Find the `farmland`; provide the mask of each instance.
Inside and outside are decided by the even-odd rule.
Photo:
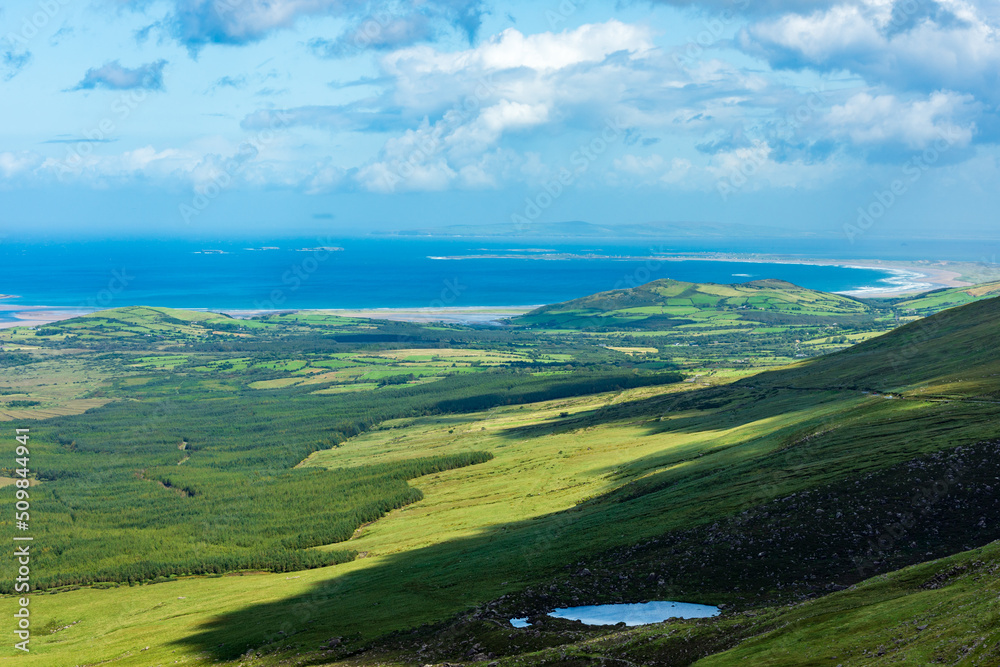
[[[35,505],[43,523],[34,613],[49,624],[24,664],[114,661],[135,666],[167,663],[414,664],[434,663],[585,664],[602,656],[662,665],[787,655],[789,643],[810,642],[832,608],[854,616],[860,629],[837,650],[848,656],[879,646],[884,615],[945,620],[927,605],[962,599],[967,572],[991,577],[996,506],[984,502],[994,475],[995,405],[1000,398],[1000,366],[993,347],[999,302],[987,299],[894,329],[894,307],[830,296],[782,313],[785,323],[738,324],[728,306],[718,311],[711,355],[651,342],[689,324],[649,331],[629,325],[552,329],[534,320],[502,328],[409,325],[302,313],[243,319],[163,309],[120,309],[41,328],[4,332],[6,353],[27,355],[4,380],[30,402],[66,372],[75,389],[44,400],[96,400],[102,403],[78,415],[13,415],[32,429]],[[718,621],[678,622],[633,630],[587,628],[538,615],[556,605],[653,599],[727,605]],[[962,487],[931,507],[933,524],[953,526],[944,535],[913,527],[908,538],[872,553],[890,509],[907,501],[916,478],[942,479],[958,469]],[[742,340],[723,335],[736,326],[852,333],[827,356],[776,354],[748,365]],[[964,565],[940,593],[924,595],[920,583],[957,567]],[[534,630],[516,632],[505,623],[512,614],[536,618]],[[949,633],[972,632],[973,616],[948,619]],[[819,522],[819,533],[802,535],[801,526]],[[913,564],[919,575],[892,573]]]

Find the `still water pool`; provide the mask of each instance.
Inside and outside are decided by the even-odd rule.
[[[584,606],[557,609],[547,615],[570,620],[578,620],[587,625],[612,625],[622,622],[629,626],[634,626],[660,622],[672,618],[680,618],[684,619],[713,617],[720,613],[718,607],[706,605],[666,601],[654,601],[645,603]],[[515,618],[510,621],[514,627],[526,627],[530,624],[527,618]]]

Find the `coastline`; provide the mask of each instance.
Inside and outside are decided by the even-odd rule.
[[[272,313],[302,312],[319,313],[348,318],[383,320],[419,323],[480,324],[496,325],[506,318],[524,314],[545,304],[536,305],[398,308],[343,309],[302,308],[298,309],[253,310],[193,308],[189,310],[204,312],[214,312],[241,319]],[[44,306],[17,306],[6,304],[0,306],[0,329],[19,327],[36,327],[98,311],[91,309],[62,309]]]
[[[891,275],[880,282],[890,286],[876,285],[855,290],[844,290],[836,293],[851,296],[869,298],[882,298],[917,294],[938,289],[970,286],[975,283],[959,280],[961,273],[947,268],[948,262],[865,260],[807,258],[784,256],[721,254],[707,255],[678,255],[658,258],[667,261],[708,261],[827,266],[885,271]]]
[[[94,311],[94,309],[64,308],[41,306],[4,304],[0,302],[0,329],[25,326],[30,327],[39,326],[80,316]]]
[[[441,261],[458,261],[466,259],[530,259],[540,261],[563,261],[573,259],[613,259],[662,262],[705,261],[757,264],[792,264],[877,270],[888,274],[880,283],[854,290],[840,291],[836,293],[850,296],[868,298],[888,298],[920,293],[944,288],[963,287],[976,284],[960,280],[961,273],[946,267],[957,263],[944,261],[910,260],[825,259],[783,255],[724,253],[699,253],[622,256],[546,252],[538,254],[521,253],[506,254],[439,256],[429,256],[429,259]]]
[[[456,324],[496,324],[505,318],[524,314],[545,304],[518,306],[496,306],[394,308],[346,309],[298,309],[294,312],[319,313],[348,318],[383,320],[423,323],[442,322]],[[272,312],[289,312],[283,311],[249,310],[221,310],[222,313],[241,319]]]
[[[964,287],[976,284],[960,280],[962,274],[954,270],[954,262],[921,260],[911,261],[847,259],[827,259],[780,255],[718,253],[637,256],[626,259],[669,262],[708,261],[760,264],[794,264],[865,269],[885,272],[888,276],[872,285],[836,293],[859,298],[889,298],[921,293],[944,288]],[[329,309],[323,308],[307,308],[266,310],[214,309],[197,308],[191,309],[223,313],[238,318],[247,318],[271,312],[318,312],[347,318],[376,319],[421,323],[441,322],[455,324],[496,324],[505,318],[525,313],[543,304],[533,305],[439,307]],[[23,326],[34,327],[72,318],[97,310],[33,305],[17,305],[0,301],[0,329]],[[534,259],[566,259],[563,255],[533,255]],[[14,295],[0,294],[0,299],[18,298]],[[439,259],[463,259],[455,257]]]

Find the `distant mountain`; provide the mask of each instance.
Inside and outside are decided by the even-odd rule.
[[[740,284],[724,285],[709,283],[698,284],[668,279],[662,279],[632,288],[605,292],[557,304],[544,306],[512,320],[515,325],[564,329],[601,329],[614,328],[654,330],[695,323],[736,325],[740,323],[781,324],[857,323],[873,319],[886,312],[860,299],[803,288],[782,280],[759,280]]]
[[[564,237],[585,238],[724,238],[743,237],[784,238],[803,238],[818,237],[818,234],[765,226],[715,223],[687,222],[656,222],[614,225],[602,225],[578,221],[534,223],[522,225],[512,223],[473,225],[452,225],[440,227],[378,233],[382,235],[413,237],[517,237],[540,238]]]

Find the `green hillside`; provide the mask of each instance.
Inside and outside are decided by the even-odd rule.
[[[575,623],[540,618],[535,624],[540,637],[525,642],[525,650],[495,664],[502,665],[576,665],[637,664],[660,667],[690,665],[701,667],[725,667],[750,664],[769,667],[822,666],[940,665],[985,666],[1000,664],[1000,541],[985,547],[917,565],[865,581],[849,589],[795,605],[748,610],[705,621],[674,621],[635,628],[588,631]],[[549,647],[545,643],[557,634],[573,640]],[[482,644],[497,640],[485,632],[479,636]]]
[[[761,280],[731,285],[699,284],[663,279],[632,288],[606,292],[554,305],[544,306],[512,320],[517,325],[555,329],[664,329],[687,325],[711,328],[784,324],[806,324],[872,321],[881,314],[876,307],[854,298],[807,289],[779,280]]]
[[[998,617],[987,600],[973,600],[975,587],[997,587],[994,540],[1000,539],[1000,455],[996,412],[1000,390],[1000,300],[992,299],[945,311],[837,353],[709,387],[643,371],[643,363],[607,348],[607,338],[510,328],[410,327],[401,338],[389,324],[343,337],[288,317],[255,319],[270,327],[223,346],[216,341],[120,355],[143,366],[107,389],[116,404],[31,426],[42,482],[33,493],[53,552],[40,555],[40,581],[55,588],[33,599],[34,613],[53,624],[24,664],[152,664],[496,665],[706,664],[917,664],[991,658],[973,636],[992,637]],[[544,613],[554,607],[654,599],[726,605],[716,620],[668,623],[631,630],[546,621]],[[444,377],[428,385],[380,386],[345,395],[339,373],[388,364],[433,364]],[[323,381],[262,390],[261,381],[312,376]],[[823,634],[843,623],[853,629],[831,645]],[[517,615],[537,620],[532,629],[516,630],[507,621]],[[105,582],[73,591],[57,585]],[[43,336],[63,356],[74,352]],[[454,366],[473,355],[480,365]],[[843,308],[868,307],[846,298]]]
[[[837,353],[814,359],[798,366],[764,376],[770,384],[803,388],[847,388],[897,393],[906,398],[933,400],[937,398],[1000,399],[1000,362],[996,342],[1000,337],[1000,298],[990,298],[952,309],[910,323],[886,334]]]
[[[4,332],[3,338],[12,342],[34,342],[35,338],[41,337],[66,343],[86,344],[102,341],[114,341],[116,345],[138,344],[146,345],[152,342],[168,342],[191,341],[224,334],[223,330],[240,331],[258,326],[256,323],[239,320],[217,313],[166,308],[135,306],[128,306],[96,312],[34,328],[20,327]]]
[[[893,306],[903,311],[923,316],[938,312],[944,309],[962,305],[981,299],[1000,296],[1000,281],[965,287],[942,289],[929,292],[912,297],[906,297],[892,301]]]

